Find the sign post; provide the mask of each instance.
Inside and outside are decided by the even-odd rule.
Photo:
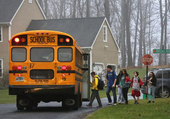
[[[145,66],[146,64],[146,78],[148,78],[148,65],[151,65],[153,62],[153,57],[149,54],[147,54],[142,57],[142,62]]]
[[[142,62],[146,67],[146,81],[148,78],[148,65],[151,65],[153,62],[153,57],[149,54],[147,54],[142,57]],[[147,100],[147,96],[146,94],[146,98]]]
[[[159,54],[170,54],[170,49],[153,49],[153,53],[159,53]],[[162,67],[162,98],[163,98],[163,67]],[[164,66],[162,65],[162,66]]]

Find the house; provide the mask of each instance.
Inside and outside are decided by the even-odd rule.
[[[11,37],[12,36],[17,33],[24,31],[25,31],[32,19],[44,19],[46,18],[37,0],[0,0],[0,76],[2,79],[3,75],[3,72],[8,71],[9,67],[9,53],[8,42]]]
[[[115,39],[114,38],[107,20],[105,17],[100,17],[96,18],[84,18],[64,19],[60,19],[40,20],[32,20],[27,29],[28,31],[31,30],[53,30],[58,31],[65,32],[73,36],[74,38],[85,52],[90,53],[91,71],[95,71],[96,72],[104,77],[104,71],[107,65],[111,65],[113,66],[115,71],[117,71],[117,68],[119,64],[119,57],[120,49]]]

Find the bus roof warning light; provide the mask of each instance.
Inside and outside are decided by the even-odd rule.
[[[18,38],[16,38],[13,40],[17,43],[19,43],[20,39]]]

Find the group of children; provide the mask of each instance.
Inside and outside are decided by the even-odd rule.
[[[122,69],[117,76],[115,72],[113,71],[111,66],[107,66],[107,71],[105,87],[106,87],[106,93],[108,100],[108,105],[116,105],[117,103],[116,86],[117,84],[118,90],[118,103],[121,104],[128,104],[128,91],[130,87],[132,88],[131,95],[134,99],[135,100],[134,104],[139,104],[140,90],[140,89],[143,84],[139,76],[139,72],[137,71],[134,72],[134,76],[130,79],[130,77],[126,70],[127,69]],[[96,97],[100,108],[102,107],[102,105],[99,94],[97,86],[98,86],[98,75],[95,74],[95,72],[92,72],[91,75],[93,78],[92,82],[91,83],[93,87],[92,88],[92,94],[90,102],[87,106],[90,107],[92,107],[92,103]],[[145,86],[147,86],[148,87],[149,101],[148,103],[151,103],[151,97],[150,99],[151,92],[152,90],[153,102],[154,104],[155,100],[155,95],[156,81],[157,81],[155,76],[153,72],[150,72],[149,78],[146,81]],[[112,91],[113,95],[113,103],[110,95],[110,91]]]

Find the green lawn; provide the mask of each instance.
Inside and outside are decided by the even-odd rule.
[[[0,104],[13,103],[15,103],[16,97],[17,96],[11,95],[8,94],[8,89],[2,89],[4,90],[0,90]]]
[[[134,72],[137,71],[139,72],[139,76],[142,80],[143,78],[146,74],[146,69],[144,68],[136,68],[134,69],[127,69],[127,73],[129,74],[131,78],[134,76]]]
[[[148,104],[147,101],[149,100],[140,100],[140,104],[138,105],[133,104],[134,102],[133,100],[129,101],[130,104],[128,105],[120,105],[107,107],[99,110],[95,112],[91,115],[86,118],[87,119],[169,119],[170,117],[170,98],[165,98],[167,99],[156,99],[156,103],[152,103]]]

